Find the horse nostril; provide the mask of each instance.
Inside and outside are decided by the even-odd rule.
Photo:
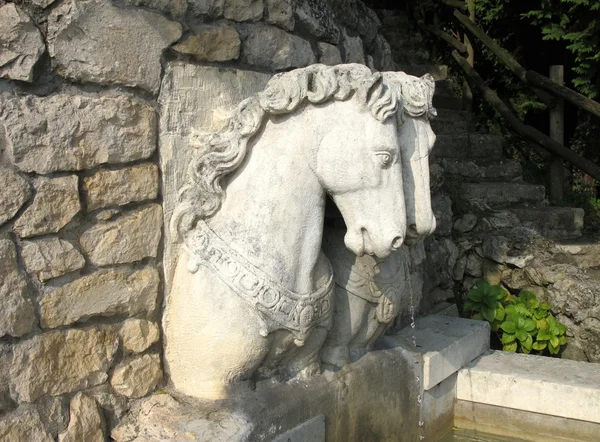
[[[392,242],[392,248],[393,250],[397,250],[402,246],[403,242],[403,237],[399,236],[397,238],[396,236]]]
[[[416,236],[418,235],[417,227],[416,224],[411,224],[408,226],[408,230],[411,235]]]

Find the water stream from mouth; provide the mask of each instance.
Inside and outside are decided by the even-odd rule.
[[[411,255],[409,250],[404,251],[404,263],[405,279],[408,285],[409,297],[409,303],[410,325],[412,331],[411,335],[412,341],[415,351],[415,364],[421,364],[421,358],[417,350],[416,331],[416,321],[415,317],[416,313],[416,308],[414,296],[415,296],[411,281],[411,274],[409,260],[411,260]],[[417,375],[416,380],[419,389],[419,393],[417,396],[417,405],[419,412],[418,430],[419,434],[419,440],[424,440],[425,423],[422,417],[422,404],[424,392],[423,382],[422,381],[421,376]],[[408,250],[411,247],[407,247]]]

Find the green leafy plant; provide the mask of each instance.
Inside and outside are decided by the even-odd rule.
[[[483,280],[477,282],[473,288],[467,293],[467,299],[464,305],[464,311],[469,314],[471,318],[485,320],[490,323],[492,332],[498,337],[502,350],[510,352],[532,353],[543,354],[547,352],[552,355],[557,355],[560,351],[561,346],[567,344],[566,327],[551,314],[551,304],[539,301],[533,293],[526,291],[522,291],[517,295],[512,295],[501,286],[488,284],[490,283]]]

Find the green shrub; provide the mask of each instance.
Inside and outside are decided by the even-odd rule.
[[[516,296],[511,294],[499,285],[492,285],[481,279],[467,294],[467,299],[464,304],[464,311],[473,319],[485,320],[489,322],[493,333],[498,337],[502,350],[510,352],[514,352],[543,354],[547,352],[552,355],[556,355],[560,352],[560,348],[567,343],[566,327],[551,314],[551,304],[538,301],[534,293],[522,291]]]

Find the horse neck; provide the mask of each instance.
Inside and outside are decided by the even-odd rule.
[[[249,144],[247,157],[242,165],[229,180],[226,189],[226,197],[219,212],[207,222],[235,250],[271,277],[289,289],[299,293],[308,293],[315,289],[315,271],[321,252],[321,247],[325,199],[324,192],[309,164],[310,155],[317,150],[311,144],[316,142],[314,136],[302,136],[302,132],[295,132],[291,121],[285,124],[277,125],[269,121],[262,132]]]

